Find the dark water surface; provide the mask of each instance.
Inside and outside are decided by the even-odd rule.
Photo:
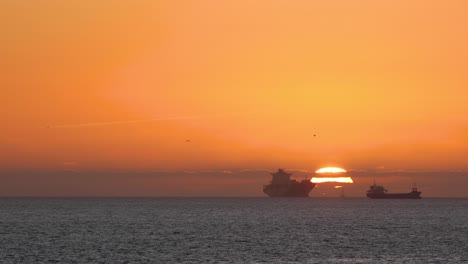
[[[468,263],[468,199],[375,200],[366,199],[275,198],[72,198],[68,199],[58,198],[43,199],[37,198],[0,198],[0,263],[224,263]]]

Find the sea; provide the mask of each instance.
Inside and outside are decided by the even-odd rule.
[[[376,200],[361,198],[263,198],[0,198],[0,263],[468,263],[468,199],[447,199],[425,198],[418,200]]]

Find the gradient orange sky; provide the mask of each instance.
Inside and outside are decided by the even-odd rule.
[[[243,0],[237,1],[69,0],[65,1],[7,0],[0,2],[0,196],[244,196],[263,196],[262,185],[271,179],[269,173],[279,167],[288,168],[298,177],[308,176],[322,166],[337,166],[349,170],[356,184],[345,187],[349,196],[363,196],[373,177],[392,191],[408,191],[415,181],[422,188],[423,196],[468,196],[468,2],[463,0],[441,1],[357,1],[337,0],[327,1]],[[310,196],[336,196],[341,191],[322,185],[312,191]]]

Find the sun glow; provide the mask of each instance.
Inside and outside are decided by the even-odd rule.
[[[352,181],[351,177],[322,177],[316,178],[318,177],[313,177],[311,180],[312,183],[324,183],[329,182],[346,183],[353,183],[353,179]]]
[[[335,167],[326,167],[322,168],[316,171],[316,173],[346,173],[347,171],[341,168]]]
[[[325,183],[329,182],[344,183],[353,183],[353,181],[351,177],[313,177],[311,180],[312,183]],[[327,176],[335,176],[329,174],[343,174],[347,172],[347,171],[341,168],[335,167],[325,167],[316,171],[316,174],[324,174]],[[341,188],[339,187],[334,187],[337,188]]]

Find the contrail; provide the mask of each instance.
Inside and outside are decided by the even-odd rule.
[[[218,117],[227,115],[228,114],[224,114],[222,115],[213,115],[207,116],[209,115],[201,116],[203,115],[189,116],[170,117],[158,118],[147,119],[129,120],[117,121],[99,122],[95,122],[75,124],[52,125],[45,126],[48,128],[69,128],[86,127],[105,126],[125,124],[139,123],[159,121],[182,120],[199,119],[203,118]],[[235,113],[230,113],[233,114]]]

